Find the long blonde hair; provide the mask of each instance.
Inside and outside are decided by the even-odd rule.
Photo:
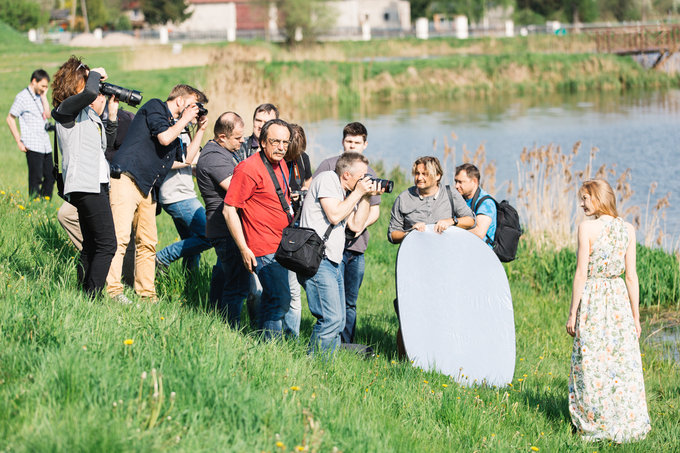
[[[584,194],[588,194],[589,195],[596,215],[610,215],[614,217],[618,217],[618,214],[616,206],[616,196],[611,186],[607,181],[599,179],[595,179],[585,181],[579,190],[579,197]]]

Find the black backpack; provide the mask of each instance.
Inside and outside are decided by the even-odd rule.
[[[504,200],[499,204],[491,195],[486,195],[478,199],[481,190],[478,189],[474,196],[471,204],[476,216],[478,207],[487,199],[491,200],[495,203],[497,210],[497,221],[494,242],[487,235],[486,243],[491,245],[501,262],[508,262],[513,261],[516,257],[519,239],[523,232],[521,228],[518,214],[515,208],[509,204],[508,200]]]

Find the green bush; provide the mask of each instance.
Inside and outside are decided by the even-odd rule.
[[[26,31],[32,28],[35,28],[46,23],[48,18],[47,13],[42,11],[39,4],[30,0],[0,0],[0,21],[1,21],[20,31]]]

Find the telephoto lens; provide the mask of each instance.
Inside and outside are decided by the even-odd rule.
[[[377,178],[371,178],[371,181],[377,183],[379,189],[384,189],[385,194],[386,193],[391,193],[393,189],[394,185],[394,182],[390,180],[383,179]]]
[[[142,99],[142,94],[138,91],[125,88],[108,83],[100,82],[99,89],[100,93],[109,96],[114,96],[120,101],[124,102],[133,107],[137,107],[141,103]]]

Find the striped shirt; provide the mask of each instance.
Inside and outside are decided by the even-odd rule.
[[[28,150],[40,153],[48,154],[52,151],[49,134],[45,129],[46,121],[43,114],[44,110],[40,96],[35,94],[28,87],[17,94],[11,108],[9,113],[13,116],[19,119],[21,134],[21,140]]]

